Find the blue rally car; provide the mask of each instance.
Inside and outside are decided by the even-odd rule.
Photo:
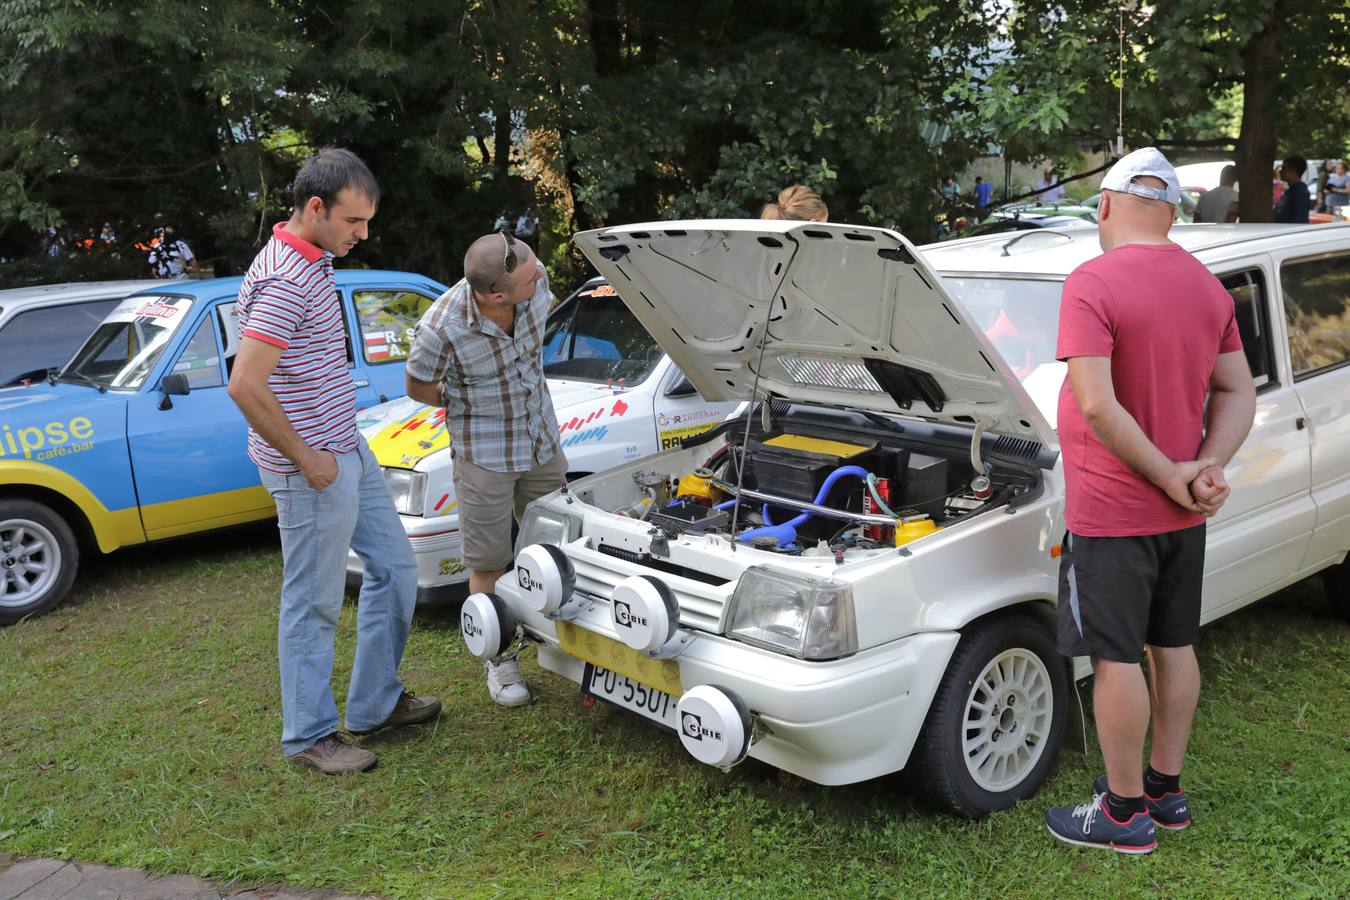
[[[115,549],[272,517],[276,511],[246,453],[246,422],[225,391],[238,343],[235,304],[240,278],[174,282],[136,293],[119,303],[50,383],[0,390],[0,625],[48,611],[64,598],[77,575],[80,553]],[[404,395],[404,365],[413,326],[446,286],[421,275],[393,271],[341,270],[335,274],[347,322],[349,365],[358,390],[358,406],[364,408]]]

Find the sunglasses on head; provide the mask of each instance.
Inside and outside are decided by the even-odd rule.
[[[502,274],[489,285],[489,292],[495,292],[497,281],[515,271],[518,263],[515,251],[516,241],[509,233],[504,230],[499,233],[503,239],[504,245],[504,252],[502,264],[503,268]]]

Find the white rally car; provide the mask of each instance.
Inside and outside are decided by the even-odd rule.
[[[672,447],[712,428],[737,409],[738,402],[706,402],[601,277],[586,283],[551,312],[544,342],[544,366],[571,477],[595,472]],[[357,421],[380,465],[415,552],[418,568],[418,603],[427,604],[463,597],[468,575],[460,559],[460,538],[448,432],[444,425],[444,411],[405,397],[364,410]],[[357,555],[348,554],[348,582],[359,583],[363,568]]]
[[[1031,795],[1050,773],[1063,737],[1075,678],[1088,672],[1056,655],[1053,624],[1064,487],[1052,415],[1065,367],[1053,360],[1059,295],[1066,274],[1099,252],[1095,228],[984,237],[917,250],[894,231],[836,224],[692,220],[581,232],[575,240],[706,399],[728,403],[756,397],[756,412],[690,443],[581,479],[531,505],[521,526],[514,572],[464,602],[460,626],[471,652],[488,658],[508,647],[518,632],[538,643],[541,666],[579,683],[582,692],[667,726],[698,761],[727,768],[748,755],[821,784],[849,784],[912,766],[929,795],[956,812],[977,817]],[[1184,226],[1172,230],[1230,289],[1258,394],[1255,427],[1227,470],[1233,496],[1209,526],[1202,616],[1207,622],[1323,569],[1333,596],[1346,591],[1350,513],[1350,226]],[[646,504],[644,519],[614,512]]]

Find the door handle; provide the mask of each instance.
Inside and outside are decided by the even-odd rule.
[[[1301,430],[1306,429],[1307,425],[1305,417],[1300,416],[1295,419],[1296,430]]]

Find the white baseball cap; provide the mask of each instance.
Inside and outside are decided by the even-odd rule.
[[[1173,205],[1179,204],[1181,197],[1180,183],[1174,167],[1159,150],[1153,147],[1145,147],[1133,151],[1121,158],[1107,173],[1101,183],[1101,189],[1128,193],[1148,199],[1161,200]],[[1161,179],[1166,185],[1165,190],[1137,183],[1134,179],[1140,176],[1151,176]]]

